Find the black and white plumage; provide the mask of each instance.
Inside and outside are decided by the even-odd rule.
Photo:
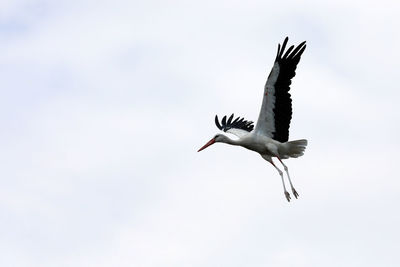
[[[232,133],[236,135],[241,131],[245,131],[247,132],[242,134],[247,134],[247,133],[252,131],[254,128],[253,122],[251,121],[244,120],[244,118],[237,117],[236,119],[232,121],[234,114],[232,114],[229,118],[227,122],[226,120],[227,116],[224,116],[220,125],[217,114],[215,117],[215,123],[218,128],[223,131]]]
[[[285,51],[289,37],[286,37],[282,45],[278,44],[278,49],[274,64],[264,87],[262,106],[259,115],[255,128],[252,121],[248,121],[243,118],[237,117],[235,120],[233,113],[228,119],[225,115],[220,123],[217,116],[215,118],[215,124],[221,130],[236,135],[240,139],[234,140],[222,134],[218,134],[197,151],[200,151],[217,142],[221,142],[233,145],[238,145],[257,152],[277,169],[281,177],[286,199],[290,201],[290,195],[287,191],[285,185],[282,171],[273,163],[272,158],[275,157],[281,162],[287,175],[293,194],[297,199],[298,194],[294,188],[290,178],[287,166],[283,163],[282,159],[295,158],[302,156],[307,145],[307,140],[303,139],[302,140],[288,141],[289,137],[289,128],[292,115],[292,100],[289,92],[292,79],[295,75],[296,68],[306,47],[305,41],[299,44],[297,47],[291,46]]]
[[[256,131],[268,136],[277,141],[282,142],[288,141],[289,129],[292,113],[292,100],[289,92],[291,83],[291,79],[295,76],[295,71],[300,58],[306,47],[305,42],[300,43],[293,51],[294,46],[289,47],[285,54],[283,54],[289,38],[285,38],[281,49],[279,44],[277,54],[275,61],[264,88],[264,95],[262,105],[256,127]]]

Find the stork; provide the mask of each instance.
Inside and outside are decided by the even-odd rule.
[[[271,158],[277,158],[282,165],[286,173],[293,195],[297,199],[299,195],[293,185],[289,174],[288,167],[284,164],[283,159],[302,157],[308,141],[304,139],[292,141],[288,141],[289,133],[289,128],[292,115],[292,104],[291,96],[289,92],[290,88],[291,80],[295,75],[295,70],[306,47],[305,41],[299,44],[296,48],[292,45],[285,51],[288,40],[287,36],[282,45],[278,44],[278,49],[274,64],[264,87],[262,104],[258,119],[255,128],[252,121],[248,121],[243,118],[238,117],[234,119],[234,113],[228,119],[225,115],[220,123],[217,114],[215,117],[215,123],[218,128],[224,132],[236,135],[239,139],[232,139],[223,134],[217,134],[208,142],[197,151],[199,152],[213,144],[219,142],[242,147],[257,152],[277,170],[281,178],[285,197],[290,203],[291,197],[286,188],[283,173],[275,164]]]

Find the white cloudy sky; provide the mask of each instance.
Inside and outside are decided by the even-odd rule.
[[[135,266],[139,267],[262,266],[399,266],[400,183],[397,171],[400,145],[400,121],[398,80],[400,67],[399,2],[395,1],[334,1],[330,4],[313,1],[99,1],[1,0],[0,9],[0,266]],[[309,145],[304,157],[286,161],[301,199],[287,203],[283,195],[279,176],[271,166],[257,155],[237,147],[215,145],[200,153],[195,151],[217,132],[213,119],[215,114],[236,114],[256,121],[261,101],[262,88],[273,61],[277,45],[286,35],[294,45],[306,39],[308,44],[292,87],[294,114],[291,127],[291,139],[308,138]]]

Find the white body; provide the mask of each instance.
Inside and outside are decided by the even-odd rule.
[[[228,144],[241,146],[245,148],[256,152],[263,156],[272,157],[278,157],[281,159],[286,159],[290,157],[296,158],[303,155],[305,148],[307,145],[307,140],[303,139],[282,143],[264,135],[259,134],[256,132],[252,132],[245,135],[240,136],[239,140],[234,140],[224,135],[220,134],[216,136],[215,141],[218,142],[228,143]]]

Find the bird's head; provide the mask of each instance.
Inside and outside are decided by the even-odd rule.
[[[222,134],[216,134],[215,136],[202,147],[197,151],[199,152],[203,150],[209,146],[217,142],[224,142],[226,138],[226,136]]]

